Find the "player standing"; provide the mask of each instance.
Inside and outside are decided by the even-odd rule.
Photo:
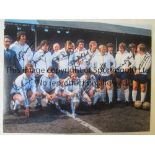
[[[73,66],[76,64],[73,64],[73,56],[74,54],[73,45],[72,41],[66,41],[65,46],[65,47],[58,52],[59,53],[54,56],[53,57],[53,61],[57,63],[57,72],[56,72],[58,75],[60,79],[64,79],[68,76],[69,72],[70,69],[74,67]]]
[[[129,46],[129,52],[133,57],[134,59],[137,52],[136,44],[132,43],[130,43]]]
[[[118,103],[121,102],[121,94],[124,93],[125,99],[126,104],[129,104],[129,81],[128,83],[129,78],[128,73],[134,66],[134,61],[133,57],[130,53],[126,51],[126,44],[122,42],[122,43],[119,44],[119,50],[116,55],[115,59],[116,63],[116,75],[117,79],[116,77],[117,85],[117,101]]]
[[[107,52],[107,47],[104,45],[100,45],[99,48],[99,53],[95,55],[95,56],[92,62],[92,71],[93,69],[95,74],[96,73],[98,81],[100,81],[100,79],[103,83],[103,90],[101,90],[105,93],[103,93],[104,97],[103,103],[105,101],[106,89],[107,91],[109,102],[109,104],[111,104],[113,100],[113,91],[112,74],[111,76],[112,72],[112,71],[115,67],[115,62],[114,58],[111,54]],[[101,85],[101,82],[100,83]]]
[[[80,39],[77,41],[77,48],[75,49],[74,56],[75,67],[78,73],[78,77],[81,77],[84,73],[85,68],[86,70],[87,64],[87,57],[86,59],[87,55],[87,51],[84,47],[84,40]]]
[[[151,55],[146,51],[146,47],[145,44],[139,44],[137,47],[137,53],[135,57],[135,70],[136,68],[133,81],[133,85],[132,96],[133,102],[135,102],[137,98],[136,99],[137,95],[138,83],[140,84],[141,96],[141,106],[145,100],[145,98],[147,90],[147,74],[149,69],[151,65]]]
[[[24,69],[26,64],[30,62],[31,62],[33,56],[33,52],[31,50],[29,46],[26,42],[27,41],[26,34],[25,32],[21,31],[17,33],[17,41],[13,43],[10,47],[10,49],[11,49],[16,52],[16,55],[18,60],[22,70],[23,69]]]
[[[40,41],[42,42],[40,43],[38,51],[34,54],[32,61],[35,71],[35,75],[36,81],[37,86],[38,86],[40,78],[41,78],[41,76],[47,72],[48,68],[52,66],[52,56],[50,51],[49,53],[49,44],[47,40],[42,40],[44,41]],[[36,107],[37,109],[41,109],[42,108],[41,103],[41,98],[37,97],[38,102],[37,103]]]
[[[97,42],[95,41],[90,41],[89,44],[88,54],[87,59],[87,67],[91,67],[92,62],[97,61],[95,60],[94,59],[95,55],[98,54],[99,50],[98,52],[97,46]]]
[[[114,53],[114,45],[111,43],[107,43],[106,47],[107,45],[107,52],[113,56],[117,53]]]

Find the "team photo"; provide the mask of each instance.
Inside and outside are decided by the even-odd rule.
[[[108,132],[127,132],[150,131],[151,87],[151,33],[150,29],[135,27],[118,25],[101,22],[102,23],[92,22],[71,21],[17,20],[5,20],[4,39],[4,97],[3,110],[4,116],[3,129],[4,133],[89,133],[102,134]]]

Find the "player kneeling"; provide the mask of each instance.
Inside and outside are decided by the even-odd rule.
[[[88,105],[92,105],[93,101],[96,88],[97,84],[95,76],[92,74],[91,75],[91,70],[87,69],[86,69],[83,76],[82,75],[80,79],[81,81],[81,89],[82,101],[86,103]]]
[[[66,93],[65,94],[64,80],[65,79],[60,79],[60,85],[56,88],[55,92],[57,96],[58,101],[62,102],[61,103],[61,104],[65,104],[67,100],[67,96],[68,97]]]
[[[132,96],[133,102],[135,102],[135,104],[134,104],[136,108],[140,108],[143,107],[143,103],[144,105],[144,110],[146,107],[147,102],[144,104],[145,99],[147,88],[147,74],[149,69],[151,65],[151,55],[147,52],[146,51],[146,46],[143,44],[139,44],[137,47],[137,53],[135,57],[135,68],[136,68],[133,81],[133,85]],[[136,102],[137,94],[138,84],[140,84],[141,94],[141,98],[139,102],[137,100]]]
[[[72,69],[69,71],[69,75],[64,81],[65,91],[68,96],[70,101],[71,107],[72,116],[75,117],[76,115],[76,113],[75,112],[77,107],[78,107],[80,100],[80,80],[77,76],[76,70]]]
[[[39,96],[41,96],[41,98],[40,99],[44,97],[46,97],[47,101],[47,103],[48,105],[55,104],[56,100],[57,100],[56,89],[59,85],[59,78],[55,73],[54,69],[51,67],[49,67],[47,71],[48,72],[43,75],[42,76],[40,79],[40,80],[38,88],[39,92]],[[41,104],[40,102],[39,104]],[[41,103],[41,100],[40,101]]]
[[[13,99],[10,106],[12,111],[16,113],[17,113],[20,105],[24,105],[25,111],[25,116],[28,117],[29,117],[30,113],[30,102],[31,102],[35,101],[36,97],[36,89],[35,78],[33,74],[33,66],[31,64],[27,64],[25,67],[25,73],[24,73],[17,77],[15,81],[11,90],[12,98]]]

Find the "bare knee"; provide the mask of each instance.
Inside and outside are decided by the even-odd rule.
[[[14,100],[18,100],[21,104],[24,100],[23,97],[19,94],[15,94],[13,97]]]
[[[125,90],[129,87],[128,80],[122,80],[121,84],[121,88],[124,90]]]
[[[113,89],[113,86],[112,81],[107,81],[106,84],[106,89],[109,90]]]
[[[140,88],[141,86],[141,92],[146,92],[146,84],[141,84]]]
[[[139,89],[138,88],[137,82],[135,81],[133,81],[133,85],[132,89],[135,90]]]

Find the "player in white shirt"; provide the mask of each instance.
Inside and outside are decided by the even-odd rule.
[[[31,50],[29,46],[26,42],[26,33],[22,31],[21,31],[17,33],[17,41],[16,41],[10,46],[10,50],[11,49],[16,52],[16,54],[19,64],[20,65],[22,70],[24,70],[25,66],[28,62],[31,62],[33,56],[33,52]]]
[[[13,100],[10,105],[12,110],[16,112],[18,109],[18,107],[24,103],[25,110],[25,114],[28,118],[29,117],[30,111],[30,102],[31,102],[35,101],[37,93],[36,91],[35,76],[33,74],[33,66],[31,64],[27,64],[25,67],[25,73],[23,73],[19,76],[16,79],[11,90],[11,92]]]
[[[68,96],[70,98],[71,110],[73,117],[77,116],[76,115],[76,109],[78,106],[80,102],[80,80],[77,76],[76,70],[75,69],[71,69],[69,72],[69,75],[64,81],[65,92]]]
[[[113,89],[112,76],[112,72],[115,67],[115,60],[113,56],[109,53],[107,51],[107,47],[104,45],[100,45],[99,48],[99,53],[95,55],[93,60],[91,64],[92,71],[93,71],[96,76],[97,81],[98,81],[102,80],[104,85],[100,87],[104,87],[103,88],[102,92],[104,97],[102,98],[104,98],[103,102],[105,101],[106,95],[105,97],[106,93],[106,89],[107,91],[108,96],[109,100],[109,103],[112,103],[113,99]],[[101,81],[100,84],[102,84]]]
[[[132,43],[130,43],[129,46],[129,52],[133,57],[134,59],[137,52],[136,44]]]
[[[129,78],[130,76],[129,81],[129,98],[131,102],[132,100],[132,92],[133,82],[134,74],[134,70],[131,70],[131,72],[129,72]],[[131,42],[128,46],[129,52],[133,57],[134,59],[135,57],[135,56],[137,53],[137,49],[136,44],[132,43]]]
[[[51,52],[48,51],[49,47],[49,44],[47,40],[42,40],[44,41],[40,41],[42,42],[40,43],[38,51],[34,54],[32,61],[35,71],[35,75],[36,81],[37,86],[38,86],[41,76],[45,74],[47,72],[48,68],[52,66],[52,57]],[[36,109],[40,109],[41,110],[42,108],[40,100],[42,100],[38,97],[37,96],[38,103],[37,101],[36,108]]]
[[[76,48],[75,43],[72,43],[73,49],[74,52]]]
[[[53,53],[54,55],[54,53],[59,51],[61,48],[59,43],[54,43],[52,47]]]
[[[138,84],[140,84],[141,94],[141,103],[142,105],[145,100],[145,98],[147,90],[147,75],[149,68],[150,70],[151,64],[151,55],[147,52],[146,51],[146,46],[143,44],[139,44],[137,47],[137,54],[135,56],[135,73],[133,81],[133,83],[132,98],[134,103],[136,100],[137,94]]]
[[[38,51],[34,54],[32,61],[32,62],[34,66],[36,78],[41,77],[41,75],[42,75],[47,72],[47,69],[52,66],[52,57],[51,52],[48,51],[49,47],[49,44],[47,40],[42,40],[44,41],[41,41]]]
[[[106,47],[107,45],[107,52],[113,56],[115,55],[114,51],[114,47],[112,43],[107,43]]]
[[[121,102],[121,96],[124,92],[125,100],[126,104],[129,104],[129,85],[128,81],[129,77],[128,73],[134,66],[134,60],[132,55],[127,51],[126,50],[126,44],[122,42],[122,43],[119,44],[119,50],[116,55],[115,59],[116,63],[116,75],[117,79],[116,77],[117,85],[117,102]]]
[[[57,52],[59,53],[53,56],[53,61],[57,63],[58,68],[57,68],[58,70],[56,72],[59,76],[60,79],[64,79],[68,76],[69,70],[75,66],[75,64],[73,62],[73,56],[74,54],[73,45],[72,41],[66,41],[65,46],[64,48]]]
[[[55,70],[51,67],[49,67],[46,73],[43,73],[45,74],[41,76],[39,83],[38,90],[40,94],[42,97],[46,97],[48,102],[48,104],[54,103],[57,99],[57,96],[55,92],[57,87],[59,86],[59,77],[55,74]],[[39,104],[41,104],[40,102]]]
[[[59,101],[63,104],[67,103],[65,102],[68,101],[68,97],[65,91],[64,80],[65,79],[62,79],[58,82],[60,83],[58,87],[56,88],[55,92],[57,96],[58,101],[59,103]]]
[[[74,56],[75,67],[77,71],[78,75],[78,77],[81,77],[84,73],[85,68],[86,70],[87,64],[87,58],[88,52],[84,47],[84,40],[80,39],[77,41],[77,48],[75,49]]]
[[[93,103],[95,104],[96,102],[94,103],[93,100],[94,102],[94,97],[97,85],[97,82],[95,76],[92,74],[90,69],[85,69],[85,71],[83,77],[82,75],[80,79],[81,85],[81,96],[82,96],[81,100],[88,105],[92,105]]]
[[[97,42],[95,41],[90,41],[89,44],[88,54],[86,58],[87,58],[87,67],[91,67],[91,64],[95,61],[97,60],[93,60],[96,58],[94,58],[96,54],[97,55],[99,52],[97,48]]]
[[[61,47],[59,43],[54,43],[52,46],[51,52],[52,56],[52,58],[57,56],[58,55],[60,50],[61,50]],[[52,67],[54,68],[58,68],[58,66],[57,62],[53,61],[52,62]]]

